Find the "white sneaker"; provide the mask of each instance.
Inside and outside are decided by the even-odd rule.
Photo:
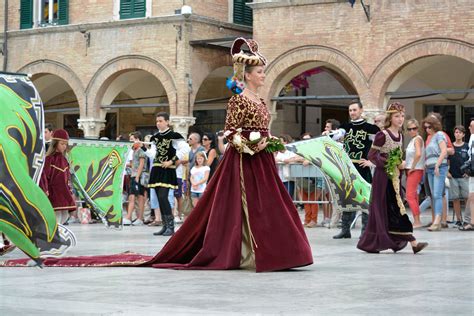
[[[125,218],[123,218],[123,225],[126,226],[130,226],[132,223],[129,219]]]
[[[177,217],[174,217],[174,222],[177,224],[183,223],[183,221],[179,216],[175,216]]]
[[[142,220],[138,219],[137,219],[131,224],[134,226],[143,226],[144,224],[144,222]]]

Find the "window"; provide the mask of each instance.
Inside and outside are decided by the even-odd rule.
[[[141,18],[145,17],[146,15],[146,0],[121,0],[120,3],[120,19]]]
[[[246,3],[250,3],[254,0],[234,0],[233,11],[233,22],[237,24],[252,26],[253,20],[252,14],[252,10],[248,5],[247,7]]]
[[[68,24],[68,4],[69,0],[21,0],[20,7],[20,29],[26,29],[31,28],[34,26],[39,26],[41,27],[53,25],[64,25]]]

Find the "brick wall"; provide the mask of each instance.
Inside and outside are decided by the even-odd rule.
[[[468,0],[427,0],[423,1],[403,0],[378,0],[367,2],[371,4],[371,22],[368,22],[359,1],[353,8],[345,1],[322,3],[318,1],[298,1],[312,4],[275,7],[271,6],[254,9],[254,37],[260,42],[262,51],[268,58],[270,62],[283,53],[295,47],[307,45],[321,45],[334,48],[346,54],[359,65],[367,76],[371,74],[376,66],[388,55],[400,47],[417,40],[430,37],[445,37],[474,43],[474,1]]]

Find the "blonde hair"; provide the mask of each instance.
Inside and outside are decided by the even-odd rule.
[[[407,126],[411,124],[415,125],[418,129],[419,128],[419,124],[418,120],[414,119],[409,119],[407,122]]]
[[[194,159],[194,164],[195,162],[194,166],[195,166],[199,165],[197,163],[197,158],[199,157],[203,157],[204,159],[202,166],[206,166],[207,162],[207,157],[205,152],[201,151],[200,151],[196,153]]]

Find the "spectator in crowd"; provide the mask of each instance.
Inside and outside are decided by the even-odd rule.
[[[431,194],[432,202],[434,209],[434,218],[432,224],[428,229],[430,231],[437,231],[441,230],[441,225],[443,206],[442,198],[444,189],[445,181],[448,172],[447,157],[447,140],[445,135],[442,131],[442,126],[440,121],[433,115],[428,115],[423,121],[423,126],[428,136],[425,145],[425,168],[427,175]]]
[[[45,124],[44,134],[45,146],[45,151],[47,152],[51,143],[52,135],[54,127],[53,126],[51,123],[46,123],[48,124]]]
[[[385,117],[386,117],[385,114],[379,114],[374,117],[374,125],[378,126],[380,129],[384,129]]]
[[[290,177],[290,169],[289,164],[294,163],[301,161],[301,157],[285,148],[285,150],[278,152],[275,157],[276,163],[279,164],[278,168],[279,176],[288,192],[291,197],[294,198],[295,182],[289,179]],[[290,135],[286,134],[282,134],[280,137],[281,142],[285,145],[291,143],[293,140]]]
[[[468,154],[469,156],[469,160],[465,170],[469,173],[469,195],[468,200],[466,204],[464,215],[464,221],[466,224],[458,228],[463,231],[474,231],[474,118],[471,118],[469,129],[471,134],[469,141],[469,150]]]
[[[469,193],[469,176],[462,171],[461,168],[469,159],[469,143],[464,142],[465,132],[465,126],[459,125],[454,128],[455,141],[453,144],[455,152],[454,155],[448,157],[449,167],[448,177],[450,182],[449,195],[453,202],[453,208],[457,219],[456,226],[462,226],[461,205],[461,200],[467,201]]]
[[[196,153],[201,151],[204,152],[207,150],[202,146],[201,141],[201,135],[196,132],[192,132],[188,137],[188,143],[191,149],[189,153],[189,170],[191,170],[194,165],[195,161],[195,157]],[[184,161],[183,161],[183,163],[188,163]]]
[[[419,133],[419,122],[415,119],[410,119],[407,123],[407,127],[408,133],[411,139],[406,149],[406,191],[406,199],[412,212],[414,220],[413,228],[423,227],[420,220],[420,212],[418,194],[418,187],[423,177],[424,172],[425,152],[423,140]]]
[[[180,223],[184,220],[183,199],[183,194],[189,194],[187,188],[186,184],[188,179],[189,169],[187,164],[183,164],[182,161],[188,161],[189,157],[190,147],[186,142],[182,141],[178,142],[176,155],[177,155],[178,160],[176,163],[177,166],[176,171],[178,186],[174,191],[174,196],[176,199],[177,203],[175,221],[176,223]]]
[[[135,197],[138,201],[138,206],[137,217],[133,224],[133,225],[140,226],[144,224],[145,191],[145,188],[141,181],[142,177],[142,173],[146,170],[146,161],[147,157],[141,146],[142,136],[140,132],[137,131],[129,134],[129,140],[134,143],[132,147],[132,159],[130,163],[130,169],[131,169],[129,190],[127,214],[123,219],[123,225],[127,226],[132,224],[132,214],[135,208]]]
[[[206,165],[206,156],[205,152],[200,151],[195,154],[195,160],[194,165],[190,172],[191,178],[190,176],[191,190],[191,196],[194,206],[196,206],[198,201],[204,192],[209,178],[210,171],[210,167]]]
[[[206,154],[207,158],[207,165],[210,168],[209,179],[210,180],[216,169],[219,161],[218,154],[216,148],[216,144],[215,137],[213,133],[204,133],[202,140],[203,146],[205,149]]]

